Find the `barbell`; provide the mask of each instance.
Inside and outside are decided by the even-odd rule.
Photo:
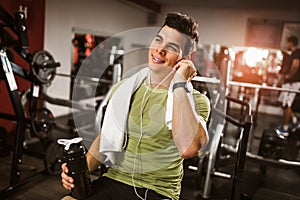
[[[55,78],[56,72],[56,68],[60,66],[60,63],[55,61],[53,57],[49,52],[44,50],[40,50],[40,51],[35,52],[32,58],[30,65],[31,65],[30,68],[34,78],[40,83],[42,84],[46,84],[51,83],[51,81]]]

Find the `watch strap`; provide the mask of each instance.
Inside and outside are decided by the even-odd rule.
[[[178,83],[174,83],[173,86],[173,93],[175,89],[178,88],[183,87],[184,88],[186,92],[190,92],[188,88],[187,87],[187,82],[176,82]]]

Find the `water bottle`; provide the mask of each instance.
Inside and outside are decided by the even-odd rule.
[[[91,185],[91,181],[87,165],[86,158],[86,151],[83,145],[82,144],[82,138],[78,137],[79,138],[69,139],[60,139],[56,142],[65,146],[63,151],[65,160],[67,164],[68,170],[68,176],[71,176],[74,180],[74,186],[75,186],[72,190],[72,196],[77,199],[81,200],[86,198],[91,195],[92,190]]]

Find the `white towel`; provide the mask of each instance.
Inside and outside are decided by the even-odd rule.
[[[101,139],[100,144],[100,152],[106,156],[104,163],[108,165],[115,164],[116,160],[116,152],[120,152],[123,151],[127,141],[127,122],[129,110],[131,99],[132,94],[137,90],[146,78],[150,69],[144,68],[129,78],[124,81],[114,93],[109,101],[106,109],[105,116],[103,122]],[[173,95],[172,88],[173,84],[171,83],[169,87],[167,101],[165,121],[168,128],[170,131],[172,128],[172,122],[173,100]],[[194,102],[191,93],[188,95],[191,102],[193,102],[191,105],[194,106]],[[192,88],[192,84],[190,82],[188,87]],[[103,108],[103,105],[99,106]]]

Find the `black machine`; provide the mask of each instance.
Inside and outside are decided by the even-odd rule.
[[[286,160],[290,161],[299,162],[300,148],[300,130],[299,128],[293,131],[290,131],[289,136],[285,137],[276,133],[276,130],[275,130],[271,128],[264,130],[262,136],[259,147],[258,151],[258,155],[275,161]],[[262,167],[263,173],[265,170],[265,165],[266,167],[265,163]]]
[[[271,129],[268,129],[264,130],[260,144],[258,152],[258,155],[268,158],[278,160],[284,157],[284,151],[286,147],[287,143],[287,140],[283,137],[278,136],[275,130]]]
[[[0,118],[17,122],[16,123],[16,131],[14,143],[12,147],[13,153],[10,176],[10,182],[8,187],[1,191],[1,197],[5,197],[10,192],[18,186],[23,185],[20,179],[22,168],[22,156],[24,152],[25,136],[29,129],[41,141],[46,149],[50,146],[51,141],[49,141],[47,135],[52,129],[54,125],[54,118],[50,110],[46,109],[38,100],[39,96],[42,92],[44,86],[53,80],[56,72],[56,68],[60,66],[60,63],[54,61],[54,60],[50,53],[46,51],[38,51],[32,54],[28,51],[29,44],[28,40],[27,29],[25,22],[25,14],[22,12],[16,12],[13,18],[0,4],[0,19],[2,23],[0,25],[0,56],[1,60],[0,65],[0,79],[5,81],[8,93],[15,115],[0,113]],[[15,75],[31,82],[30,90],[24,97],[29,99],[29,114],[26,113],[23,103],[18,90],[18,86],[16,82]],[[21,56],[24,60],[30,64],[30,70],[28,71],[22,68],[10,61],[7,54],[9,48],[11,48]],[[46,167],[46,171],[52,173],[54,169]],[[45,159],[45,166],[48,166],[49,158]],[[56,168],[54,172],[58,172]]]

